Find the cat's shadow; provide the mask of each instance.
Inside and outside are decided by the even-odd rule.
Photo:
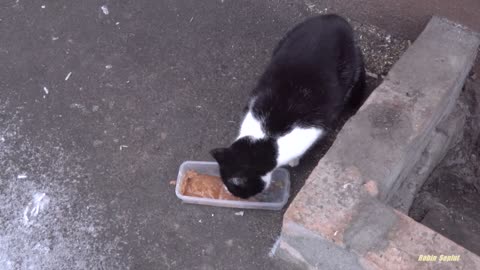
[[[304,185],[306,180],[320,160],[326,153],[333,143],[338,133],[349,118],[355,114],[357,110],[346,110],[342,115],[334,130],[328,134],[328,135],[305,154],[301,160],[299,165],[293,168],[287,167],[291,175],[291,193],[288,204],[290,204],[300,190]],[[367,93],[366,97],[368,97],[371,93],[381,82],[381,80],[367,77],[367,87],[366,91]]]

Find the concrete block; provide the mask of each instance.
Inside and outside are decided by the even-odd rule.
[[[433,18],[421,35],[393,67],[385,80],[373,93],[366,103],[344,128],[344,138],[336,152],[343,159],[353,155],[359,158],[353,164],[361,170],[363,175],[377,182],[379,187],[379,199],[386,200],[390,194],[390,190],[398,188],[401,174],[409,174],[428,142],[432,131],[442,118],[451,112],[459,95],[461,89],[475,58],[479,42],[478,36],[445,20]]]
[[[281,258],[292,266],[292,269],[333,269],[354,270],[361,269],[360,263],[355,255],[329,241],[317,236],[312,236],[312,232],[299,225],[294,223],[286,223],[283,230],[285,232],[281,239],[275,256]],[[304,249],[307,245],[310,249]]]
[[[480,269],[480,259],[459,246],[384,204],[390,196],[390,191],[399,189],[401,176],[411,171],[427,145],[434,129],[443,117],[451,112],[476,54],[480,41],[477,35],[443,19],[433,18],[422,34],[395,65],[384,82],[377,88],[355,116],[346,123],[332,146],[313,171],[285,214],[278,254],[287,261],[297,261],[305,269],[337,269],[326,267],[337,263],[321,258],[335,258],[349,265],[339,269],[431,269],[432,265],[418,263],[418,255],[433,253],[460,253],[465,260],[449,269]]]
[[[399,176],[398,182],[400,183],[398,189],[390,191],[391,195],[387,204],[404,213],[408,213],[417,192],[434,169],[445,156],[448,150],[459,142],[462,137],[466,119],[466,114],[461,104],[457,103],[452,113],[446,116],[434,129],[429,137],[427,146],[423,151],[420,158],[416,163],[412,171],[405,171],[405,176]]]

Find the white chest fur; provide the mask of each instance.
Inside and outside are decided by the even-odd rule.
[[[325,133],[323,129],[314,127],[307,128],[299,127],[295,127],[288,133],[277,139],[278,154],[277,159],[277,167],[286,165],[290,162],[297,160]],[[242,123],[239,135],[237,139],[247,136],[251,136],[255,139],[260,139],[266,136],[260,121],[254,117],[250,110],[246,115]]]
[[[324,133],[324,129],[312,127],[308,128],[296,127],[288,133],[282,136],[277,140],[278,150],[277,163],[277,167],[286,165],[293,161],[297,160],[320,138]]]

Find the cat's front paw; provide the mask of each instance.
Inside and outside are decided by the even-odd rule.
[[[288,163],[290,167],[296,167],[299,163],[299,159],[295,159],[293,160]]]

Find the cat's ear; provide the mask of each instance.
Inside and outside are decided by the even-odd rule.
[[[222,164],[226,160],[228,152],[228,148],[218,148],[211,150],[210,153],[212,156],[217,162],[217,163]]]

